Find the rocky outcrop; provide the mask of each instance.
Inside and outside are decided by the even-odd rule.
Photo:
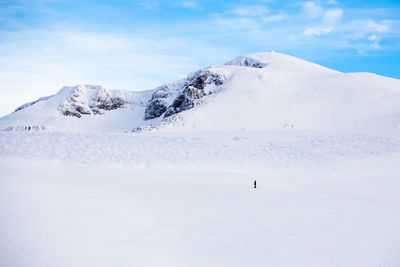
[[[189,76],[185,85],[182,91],[168,108],[165,113],[164,118],[168,117],[177,113],[193,108],[195,105],[196,100],[200,99],[207,95],[212,93],[212,91],[205,92],[206,86],[213,85],[218,86],[222,85],[224,81],[224,77],[216,73],[214,73],[208,70],[201,70]]]
[[[224,65],[240,66],[256,68],[263,68],[267,66],[267,64],[265,63],[263,63],[251,57],[242,56],[237,58],[236,58],[231,61],[228,62]]]
[[[101,95],[99,95],[89,103],[89,106],[94,114],[104,114],[105,111],[113,110],[117,109],[121,107],[125,104],[125,101],[119,97],[112,97],[111,95],[107,94],[105,95],[107,96]]]
[[[93,114],[87,103],[83,98],[82,96],[84,95],[83,91],[81,88],[77,88],[70,97],[63,102],[58,109],[64,116],[74,116],[79,118],[83,115]]]
[[[146,109],[144,118],[145,120],[157,118],[164,114],[164,118],[168,117],[180,112],[193,108],[197,100],[213,93],[213,90],[205,90],[207,87],[218,86],[222,85],[225,79],[225,77],[208,69],[204,69],[191,74],[178,86],[172,92],[170,86],[163,86],[154,93]]]
[[[176,92],[182,85],[182,81],[178,81],[177,83],[170,83],[163,85],[156,89],[156,90],[153,94],[147,106],[145,111],[144,118],[146,120],[157,118],[161,116],[167,109],[169,105],[168,101],[169,103],[176,93]]]
[[[151,100],[145,111],[144,119],[146,120],[153,119],[159,117],[165,112],[167,111],[167,106],[166,102],[160,99],[155,99]]]
[[[58,109],[64,116],[72,116],[80,118],[83,115],[88,115],[92,114],[96,115],[100,115],[105,113],[105,111],[118,109],[122,107],[126,102],[121,98],[116,96],[112,96],[108,91],[101,87],[85,88],[78,87],[72,94],[71,96],[62,103]],[[95,90],[94,93],[89,90]]]

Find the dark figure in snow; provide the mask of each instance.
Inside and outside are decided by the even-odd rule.
[[[254,188],[256,188],[256,180],[254,180]]]

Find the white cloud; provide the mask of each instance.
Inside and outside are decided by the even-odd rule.
[[[261,25],[259,21],[252,18],[244,18],[241,17],[237,18],[233,18],[229,19],[225,18],[218,18],[214,21],[217,25],[218,23],[219,29],[223,30],[227,29],[232,30],[230,29],[235,29],[239,30],[244,29],[254,30],[258,29]]]
[[[262,17],[261,20],[263,23],[273,22],[280,21],[284,20],[286,17],[285,15],[279,14],[277,15],[273,15]]]
[[[339,3],[335,0],[328,0],[324,2],[328,5],[335,5]]]
[[[390,21],[387,21],[377,22],[370,19],[366,19],[368,20],[355,20],[350,23],[347,27],[347,29],[351,31],[351,33],[348,37],[352,39],[362,39],[373,34],[379,36],[377,35],[388,33],[390,30]]]
[[[338,8],[330,9],[325,9],[318,3],[320,2],[309,1],[305,1],[307,2],[302,2],[302,12],[310,19],[317,19],[322,18],[323,22],[327,24],[333,24],[337,22],[341,19],[343,14],[343,10]]]
[[[319,3],[312,1],[307,1],[302,3],[302,9],[304,14],[309,18],[313,19],[318,18],[322,16],[322,9]]]
[[[370,35],[368,38],[369,41],[379,41],[380,38],[376,36],[378,35],[373,34],[375,35]]]
[[[233,12],[240,16],[262,16],[268,13],[269,11],[269,9],[267,7],[258,5],[252,5],[250,6],[245,6],[237,7],[237,8],[233,10]]]
[[[363,21],[360,21],[361,30],[365,32],[371,32],[384,33],[388,32],[390,28],[387,22],[385,22],[379,23],[372,20],[367,20]]]
[[[330,9],[325,9],[320,6],[319,3],[310,1],[302,3],[303,12],[308,18],[313,19],[314,25],[309,26],[304,30],[302,34],[306,36],[317,36],[326,35],[334,31],[338,24],[341,20],[343,15],[343,10],[338,8]]]
[[[380,21],[375,21],[371,19],[352,20],[343,22],[343,18],[344,10],[339,8],[325,8],[322,6],[320,1],[307,1],[301,3],[302,7],[302,13],[309,19],[312,24],[305,27],[302,33],[303,36],[320,36],[335,33],[337,37],[347,42],[349,46],[353,45],[358,51],[363,51],[363,53],[369,49],[381,49],[380,42],[383,36],[391,31],[392,21],[384,20]],[[325,1],[325,4],[337,4],[337,1]]]
[[[310,36],[316,36],[325,35],[333,31],[333,28],[331,27],[309,27],[304,30],[303,35]]]
[[[323,18],[323,22],[330,25],[338,23],[342,18],[343,14],[343,10],[338,8],[334,9],[329,9],[325,11],[324,10]]]
[[[148,0],[148,1],[141,2],[140,4],[146,9],[150,10],[154,10],[158,8],[159,4],[159,2],[157,1]]]
[[[180,3],[179,6],[186,7],[184,8],[196,9],[200,7],[199,3],[195,1],[184,1]]]
[[[349,23],[343,27],[343,31],[346,31],[347,34],[345,38],[349,47],[355,47],[360,54],[365,54],[369,50],[375,50],[382,49],[381,42],[382,39],[389,34],[393,34],[391,26],[393,22],[392,21],[384,20],[379,22],[369,19],[364,20],[354,20]]]

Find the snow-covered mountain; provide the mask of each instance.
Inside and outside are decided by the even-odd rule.
[[[393,133],[400,133],[400,80],[389,78],[367,73],[342,73],[286,55],[274,52],[264,52],[237,57],[225,64],[203,69],[190,74],[184,79],[164,84],[153,90],[134,92],[108,89],[101,86],[83,85],[64,87],[56,94],[23,105],[7,116],[0,119],[0,129],[13,130],[104,131],[108,132],[157,130],[158,131],[193,131],[276,130],[278,129],[358,131]]]
[[[40,267],[45,266],[69,267],[136,266],[240,266],[375,267],[400,267],[400,218],[399,214],[400,192],[400,81],[366,73],[341,73],[279,53],[270,52],[241,56],[225,64],[208,68],[189,74],[185,79],[165,84],[153,90],[138,92],[108,89],[101,86],[83,85],[62,88],[58,93],[23,105],[0,121],[0,266]],[[150,134],[124,134],[133,130]]]

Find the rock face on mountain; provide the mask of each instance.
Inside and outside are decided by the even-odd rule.
[[[252,57],[245,56],[241,56],[236,58],[231,61],[228,62],[224,65],[240,66],[256,68],[263,68],[267,66],[269,64],[261,62],[258,60]]]
[[[196,101],[214,92],[216,88],[224,83],[225,77],[209,69],[203,69],[191,74],[185,79],[175,84],[169,84],[159,87],[153,94],[145,111],[144,119],[147,120],[157,118],[164,114],[164,118],[168,117],[180,112],[193,108]]]
[[[224,83],[225,78],[217,73],[214,73],[209,70],[201,70],[188,77],[187,81],[182,91],[178,96],[168,108],[164,116],[164,117],[168,117],[174,114],[193,108],[196,100],[200,99],[207,95],[211,94],[214,92],[211,90],[206,91],[206,87],[219,86]]]
[[[121,96],[115,96],[103,87],[99,86],[94,86],[89,85],[85,86],[78,86],[73,92],[71,96],[62,103],[58,109],[60,113],[66,116],[74,116],[79,118],[83,115],[91,115],[89,114],[99,115],[103,114],[107,111],[114,110],[122,107],[126,102],[126,100],[122,99]]]
[[[273,52],[264,52],[240,56],[224,64],[199,70],[190,74],[184,79],[164,84],[152,90],[137,92],[121,90],[112,90],[96,85],[81,85],[70,87],[63,87],[57,94],[28,103],[18,108],[11,114],[0,119],[0,129],[26,130],[33,125],[43,126],[45,130],[97,131],[133,131],[137,132],[150,131],[217,131],[268,130],[291,130],[336,131],[400,133],[400,81],[368,73],[342,73],[290,56]]]
[[[152,95],[148,103],[144,113],[144,120],[149,120],[160,117],[162,115],[166,112],[169,106],[175,98],[178,91],[184,86],[185,80],[180,80],[175,82],[167,83],[155,89],[155,91]]]

